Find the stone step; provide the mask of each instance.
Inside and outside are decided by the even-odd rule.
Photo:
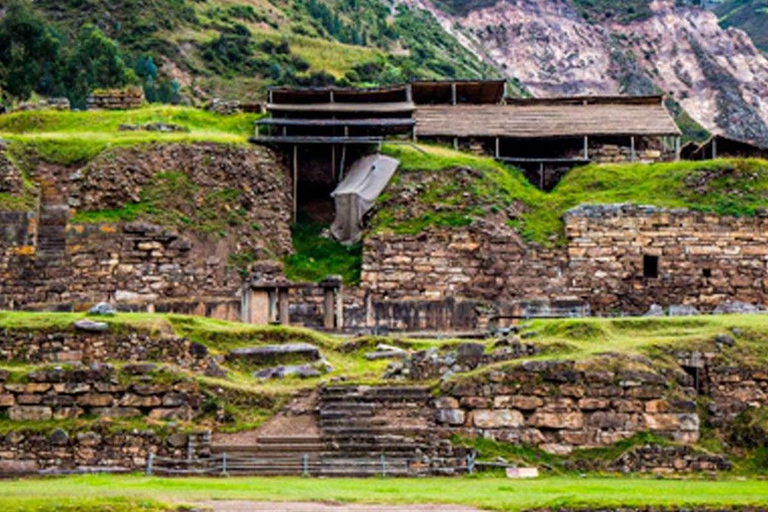
[[[422,426],[373,426],[369,428],[335,426],[337,427],[328,427],[321,430],[324,437],[330,435],[341,436],[339,435],[352,436],[358,435],[365,436],[403,435],[428,434],[433,433],[433,428]]]
[[[306,444],[288,445],[284,444],[264,445],[257,444],[253,445],[217,445],[211,446],[211,450],[217,453],[243,453],[259,455],[263,455],[266,457],[294,456],[297,454],[309,453],[316,454],[325,452],[328,446],[324,443],[319,443],[315,444]]]
[[[337,427],[360,428],[369,429],[372,427],[380,427],[388,425],[388,420],[384,418],[358,418],[346,417],[344,418],[321,418],[320,423],[321,430],[322,429]]]
[[[261,444],[315,444],[321,441],[320,436],[262,436],[257,439],[257,442]]]

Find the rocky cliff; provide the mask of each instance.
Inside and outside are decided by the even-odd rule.
[[[620,12],[598,15],[585,9],[582,2],[567,0],[501,0],[495,3],[475,2],[434,3],[430,0],[403,0],[407,3],[430,10],[440,21],[444,29],[456,36],[457,40],[497,67],[508,77],[518,79],[535,97],[568,94],[645,94],[657,91],[669,94],[697,121],[711,131],[745,139],[768,142],[768,58],[758,50],[745,32],[734,28],[721,28],[716,13],[670,0],[638,2]]]

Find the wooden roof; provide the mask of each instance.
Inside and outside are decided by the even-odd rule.
[[[587,136],[654,136],[677,135],[681,133],[671,116],[660,100],[652,102],[638,103],[631,99],[625,103],[620,102],[588,104],[579,103],[545,104],[534,102],[511,105],[453,105],[441,106],[435,105],[419,106],[415,114],[417,136],[538,138]]]
[[[504,96],[505,80],[454,80],[452,81],[415,81],[411,83],[413,101],[418,105],[435,104],[451,104],[453,97],[453,87],[456,91],[456,100],[458,104],[499,104]]]
[[[402,85],[395,86],[363,88],[318,87],[312,88],[284,87],[278,87],[270,89],[271,103],[285,103],[294,104],[299,103],[310,104],[331,102],[374,103],[388,103],[405,101],[407,97],[406,86]]]
[[[401,101],[403,102],[373,103],[310,103],[306,104],[292,103],[272,103],[267,105],[267,110],[271,112],[298,112],[337,113],[409,113],[415,110],[415,105],[411,102]]]

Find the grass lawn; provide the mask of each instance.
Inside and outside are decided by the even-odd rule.
[[[597,478],[555,477],[524,481],[513,481],[497,477],[473,477],[406,479],[318,479],[291,477],[269,478],[199,478],[177,479],[124,476],[90,476],[24,480],[1,483],[0,505],[4,511],[44,509],[49,506],[84,503],[153,503],[180,504],[211,500],[316,501],[404,504],[417,503],[446,503],[470,505],[490,510],[513,511],[546,507],[639,505],[656,506],[688,505],[733,506],[768,504],[768,482],[753,480],[735,481],[666,480],[635,478]]]
[[[0,117],[0,137],[17,143],[17,148],[11,148],[12,153],[25,147],[32,149],[46,161],[66,165],[83,164],[108,148],[154,142],[188,142],[245,143],[253,131],[254,123],[259,116],[255,114],[240,114],[225,116],[190,107],[158,106],[146,106],[139,109],[123,111],[86,111],[82,112],[34,111],[14,113]],[[149,123],[167,123],[181,126],[187,131],[176,133],[165,133],[142,131],[119,131],[120,124],[144,125]]]

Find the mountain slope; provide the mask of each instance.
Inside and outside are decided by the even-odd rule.
[[[503,0],[494,3],[448,0],[402,0],[415,7],[430,10],[440,21],[443,28],[510,77],[518,79],[535,96],[551,96],[565,94],[632,94],[667,93],[697,121],[711,131],[745,139],[768,142],[768,60],[743,31],[721,28],[713,12],[672,0],[618,2],[610,0]]]
[[[721,25],[726,28],[733,27],[744,30],[752,39],[757,47],[764,51],[768,52],[768,1],[764,0],[726,0],[714,9],[720,20]]]

